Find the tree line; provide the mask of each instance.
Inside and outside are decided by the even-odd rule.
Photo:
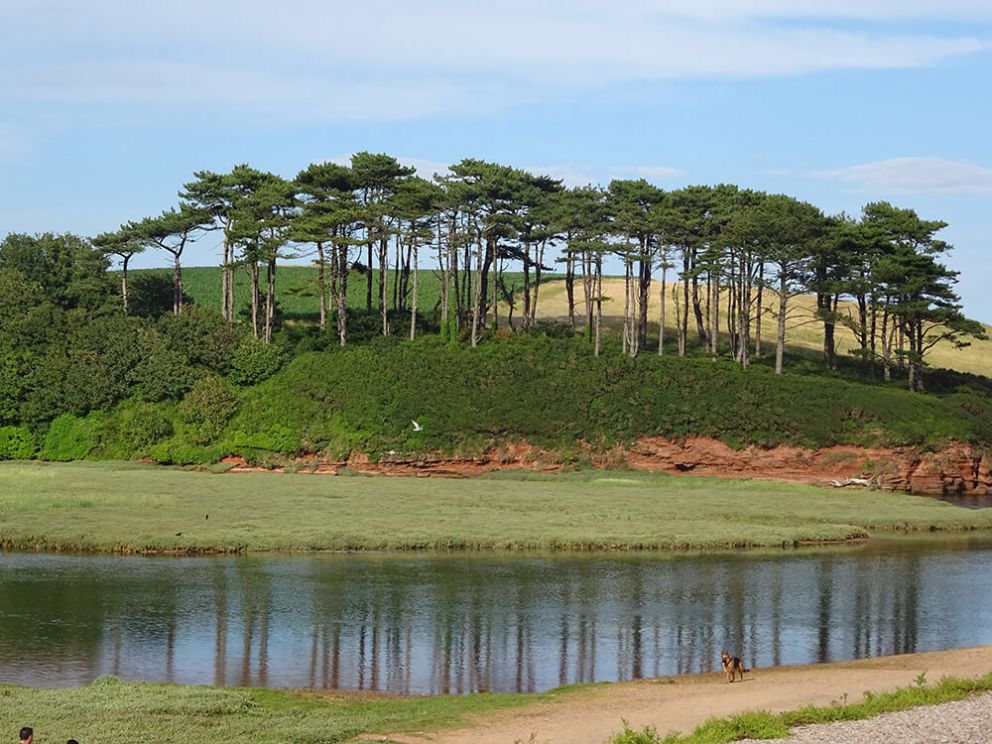
[[[363,285],[366,312],[378,314],[380,333],[417,335],[417,316],[431,314],[445,337],[477,345],[485,332],[498,331],[500,322],[528,331],[535,327],[542,280],[550,270],[563,269],[569,324],[588,338],[594,354],[600,355],[605,299],[622,308],[621,349],[632,357],[648,348],[648,321],[658,321],[657,354],[673,350],[665,337],[667,300],[674,303],[674,352],[683,357],[693,344],[715,356],[727,353],[744,368],[761,352],[765,338],[775,336],[775,372],[783,369],[789,317],[797,294],[816,295],[815,322],[822,324],[824,364],[837,368],[838,326],[852,334],[854,352],[889,379],[895,366],[906,369],[910,389],[922,389],[926,354],[940,341],[962,344],[984,331],[964,316],[954,286],[957,275],[939,260],[952,248],[937,235],[947,225],[880,201],[866,205],[859,216],[831,215],[793,197],[722,185],[664,190],[643,180],[614,180],[606,187],[565,188],[559,180],[497,163],[466,159],[428,180],[388,155],[361,152],[347,164],[313,163],[290,179],[240,164],[227,173],[200,171],[180,190],[178,204],[157,216],[136,220],[93,238],[95,248],[120,261],[120,300],[125,315],[129,308],[129,264],[137,253],[162,250],[173,265],[172,313],[183,313],[182,259],[187,246],[211,232],[222,242],[220,313],[230,325],[236,323],[235,272],[244,271],[248,280],[250,333],[269,344],[277,321],[276,271],[284,261],[311,258],[315,264],[320,328],[330,327],[343,347],[349,335],[346,298],[350,282]],[[441,289],[435,308],[417,307],[421,267],[427,257]],[[608,299],[603,291],[604,261],[623,266],[624,297]],[[651,292],[658,292],[658,317],[648,319]],[[408,318],[409,329],[391,327]]]

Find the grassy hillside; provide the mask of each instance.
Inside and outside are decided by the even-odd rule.
[[[309,266],[283,266],[277,272],[277,290],[280,304],[287,318],[294,320],[313,321],[317,318],[316,269]],[[968,348],[958,349],[947,343],[940,344],[929,355],[930,366],[992,377],[992,326],[986,326],[991,339],[973,342]],[[812,297],[801,296],[793,299],[788,324],[787,338],[790,352],[815,356],[822,347],[822,326],[814,318],[815,302]],[[199,305],[220,309],[220,270],[216,267],[185,268],[183,274],[186,291]],[[541,285],[538,309],[539,318],[567,322],[567,304],[564,281],[552,275]],[[608,298],[604,306],[604,317],[608,327],[619,327],[622,308],[623,280],[619,278],[604,279],[604,295]],[[429,313],[439,301],[439,281],[433,271],[423,270],[421,275],[418,305]],[[348,302],[351,307],[365,307],[365,275],[355,274],[349,283]],[[777,305],[777,295],[768,291],[764,304],[769,314],[766,318],[764,337],[769,352],[774,342],[774,319],[769,312]],[[249,302],[247,276],[242,270],[236,273],[236,302],[246,312]],[[649,316],[653,320],[649,338],[657,338],[658,292],[660,285],[656,282],[650,297]],[[838,351],[845,355],[856,343],[850,331],[838,328]],[[666,326],[670,326],[669,341],[674,344],[674,306],[672,298],[673,285],[669,288]],[[152,274],[167,278],[172,277],[168,269],[150,269],[132,272],[136,275]],[[506,274],[508,283],[521,281],[518,275]],[[854,312],[849,303],[841,303],[841,312]],[[581,288],[576,286],[577,302],[581,303]]]
[[[277,462],[309,452],[333,461],[361,451],[375,458],[398,453],[445,452],[471,456],[523,441],[551,450],[566,463],[587,464],[593,451],[603,454],[647,436],[667,437],[710,436],[733,446],[787,444],[813,448],[839,444],[870,446],[908,445],[936,449],[953,440],[992,446],[992,395],[964,387],[941,395],[909,393],[898,383],[867,383],[819,374],[775,374],[765,366],[742,370],[730,360],[647,355],[633,359],[614,352],[595,358],[581,339],[555,339],[517,335],[504,340],[490,340],[475,349],[442,343],[436,335],[412,342],[381,338],[368,344],[300,353],[265,381],[244,387],[213,377],[203,378],[181,403],[127,400],[107,411],[93,411],[81,418],[66,413],[36,435],[43,460],[152,458],[159,462],[181,464],[210,463],[232,453],[256,462]],[[15,430],[30,438],[33,432]]]
[[[913,394],[897,385],[868,384],[815,375],[776,376],[766,368],[740,369],[730,361],[645,355],[634,360],[614,353],[595,358],[581,341],[518,337],[473,348],[443,346],[433,337],[414,344],[394,342],[300,355],[272,378],[248,392],[229,428],[234,431],[262,431],[285,425],[306,450],[344,453],[354,448],[370,452],[475,449],[516,438],[562,450],[574,449],[581,443],[608,446],[646,436],[712,436],[733,446],[791,444],[813,447],[835,444],[935,446],[948,439],[992,443],[992,398],[972,391],[941,396]],[[414,431],[410,420],[418,420],[424,431]]]

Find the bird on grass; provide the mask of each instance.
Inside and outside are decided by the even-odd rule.
[[[419,432],[423,430],[423,426],[419,424],[416,420],[411,420],[412,425],[415,432]]]

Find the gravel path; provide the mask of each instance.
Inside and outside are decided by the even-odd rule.
[[[965,700],[915,708],[906,711],[884,714],[871,719],[802,726],[794,729],[794,736],[782,741],[788,744],[874,744],[878,742],[922,742],[938,744],[979,744],[992,742],[992,693],[986,693]],[[757,740],[744,740],[756,744]]]

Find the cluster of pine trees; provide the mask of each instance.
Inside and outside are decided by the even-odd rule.
[[[228,173],[200,172],[180,192],[179,206],[96,237],[93,245],[121,261],[121,301],[128,312],[128,264],[136,253],[151,249],[167,252],[174,266],[173,312],[183,312],[182,253],[205,232],[220,232],[223,246],[220,312],[235,323],[235,271],[248,272],[251,332],[265,343],[271,340],[277,312],[276,273],[281,261],[309,256],[316,262],[321,327],[332,323],[341,346],[349,338],[346,298],[349,283],[364,282],[366,310],[380,314],[382,335],[391,334],[390,317],[410,315],[409,337],[416,335],[419,272],[426,256],[440,282],[440,301],[433,311],[444,335],[463,337],[474,347],[485,329],[497,329],[501,316],[527,330],[535,326],[542,275],[559,264],[563,269],[571,326],[583,328],[598,356],[603,333],[603,261],[619,261],[625,276],[623,311],[622,349],[633,357],[648,346],[648,300],[654,290],[660,299],[658,354],[665,353],[666,299],[674,299],[677,354],[696,342],[714,356],[726,352],[746,368],[771,326],[776,339],[776,372],[782,372],[790,300],[802,292],[816,295],[816,320],[823,325],[825,365],[837,366],[837,326],[851,330],[858,354],[890,375],[894,365],[906,366],[910,389],[920,389],[926,354],[937,342],[982,334],[982,326],[966,319],[953,288],[957,275],[939,260],[951,247],[936,236],[947,223],[922,219],[913,211],[882,203],[867,204],[858,218],[825,215],[817,207],[794,198],[723,185],[663,190],[643,180],[613,180],[608,187],[565,188],[559,180],[500,164],[466,159],[429,181],[388,155],[362,152],[353,156],[350,165],[313,163],[291,180],[241,164]],[[775,308],[766,319],[769,298]]]

